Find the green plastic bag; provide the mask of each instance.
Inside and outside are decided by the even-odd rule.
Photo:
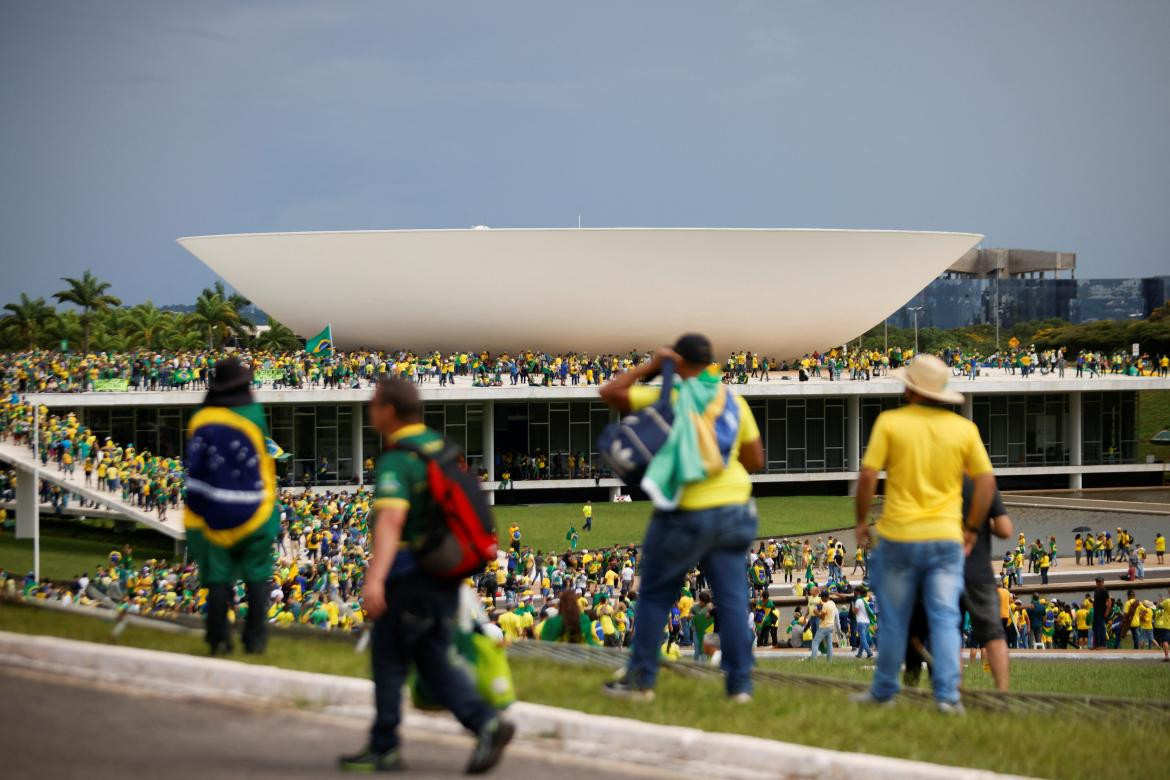
[[[515,688],[503,644],[477,631],[457,632],[449,652],[452,666],[464,669],[471,678],[477,691],[488,704],[499,711],[505,709],[515,701]],[[434,698],[413,666],[407,679],[413,706],[421,710],[440,710],[444,709]]]

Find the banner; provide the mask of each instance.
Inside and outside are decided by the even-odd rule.
[[[129,387],[129,379],[115,379],[98,379],[94,380],[94,391],[126,391]]]
[[[268,382],[275,382],[284,378],[284,371],[280,369],[261,369],[254,372],[254,380],[261,383]]]

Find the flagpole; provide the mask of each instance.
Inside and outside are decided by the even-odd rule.
[[[41,579],[40,553],[39,504],[40,500],[39,493],[39,454],[40,450],[39,431],[39,402],[35,402],[34,407],[34,464],[32,473],[33,491],[33,537],[34,579],[35,583],[38,587]]]

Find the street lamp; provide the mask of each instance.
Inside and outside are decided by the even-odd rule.
[[[907,310],[913,314],[914,326],[914,339],[915,347],[914,352],[916,358],[919,352],[918,329],[918,312],[922,311],[925,307],[919,306],[917,307],[908,307]]]

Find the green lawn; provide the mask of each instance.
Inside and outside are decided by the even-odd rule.
[[[602,714],[800,743],[810,745],[1053,778],[1098,778],[1118,775],[1116,751],[1068,749],[1087,736],[1120,737],[1140,747],[1142,767],[1170,766],[1170,744],[1164,737],[1170,720],[1156,716],[1129,718],[1104,714],[1094,719],[1070,721],[1037,714],[994,714],[972,710],[962,719],[939,716],[929,707],[907,702],[890,709],[868,709],[849,704],[841,691],[759,685],[751,705],[730,705],[724,698],[719,680],[689,677],[667,670],[660,679],[657,699],[651,704],[619,702],[602,697],[597,690],[611,671],[518,658],[511,663],[521,700]],[[1167,696],[1168,671],[1160,664],[1143,662],[1076,663],[1036,662],[1016,664],[1013,670],[1021,687],[1039,690],[1072,691],[1101,688],[1103,692]],[[351,676],[366,676],[368,661],[345,643],[324,639],[296,639],[275,633],[265,658],[237,655],[239,661]],[[0,605],[0,630],[54,635],[112,644],[109,623],[12,605]],[[118,639],[118,644],[187,653],[203,653],[199,637],[173,635],[131,627]],[[803,673],[829,673],[866,679],[868,673],[859,663],[818,666],[786,661]]]
[[[110,552],[116,549],[120,551],[125,543],[112,536],[107,540],[63,535],[58,531],[41,535],[41,575],[53,579],[69,579],[86,572],[92,575],[96,567],[106,563]],[[9,531],[0,535],[0,569],[25,574],[33,569],[33,544],[31,539],[16,540]],[[151,558],[172,558],[174,547],[143,546],[132,542],[137,559],[144,560]]]
[[[1077,694],[1112,697],[1165,699],[1170,696],[1170,669],[1155,661],[1133,661],[1047,660],[1031,658],[1014,662],[1011,667],[1011,690]],[[871,679],[873,662],[849,658],[844,662],[810,662],[796,657],[774,658],[761,659],[760,668],[793,674],[825,676],[867,682]],[[983,670],[982,664],[978,659],[964,671],[963,686],[968,689],[994,689],[990,673]],[[929,685],[924,675],[923,686]]]
[[[536,549],[567,550],[565,535],[570,523],[579,530],[581,549],[641,542],[652,508],[649,502],[613,503],[594,503],[594,531],[582,532],[581,504],[543,504],[495,507],[501,543],[506,546],[508,526],[514,521],[520,524],[524,543]],[[128,534],[113,530],[113,523],[44,520],[42,526],[42,575],[54,579],[71,578],[106,562],[109,552],[130,542],[138,559],[171,558],[174,552],[169,540],[154,532],[140,529]],[[760,524],[759,536],[809,534],[852,525],[852,499],[836,496],[759,498]],[[15,540],[10,530],[0,533],[0,569],[22,573],[32,570],[32,540]]]
[[[520,525],[524,544],[540,550],[567,550],[566,534],[571,524],[580,534],[579,547],[585,549],[641,542],[652,510],[650,502],[632,502],[626,503],[594,502],[593,530],[588,533],[582,531],[582,504],[539,504],[515,506],[497,505],[495,512],[502,545],[508,545],[507,530],[512,521]],[[853,525],[853,500],[844,496],[787,496],[757,498],[760,518],[759,536],[777,536],[814,533]]]
[[[1149,390],[1138,392],[1137,428],[1139,462],[1145,462],[1147,455],[1153,454],[1158,461],[1170,460],[1170,447],[1165,445],[1157,446],[1150,443],[1150,439],[1161,430],[1170,428],[1170,392]]]

